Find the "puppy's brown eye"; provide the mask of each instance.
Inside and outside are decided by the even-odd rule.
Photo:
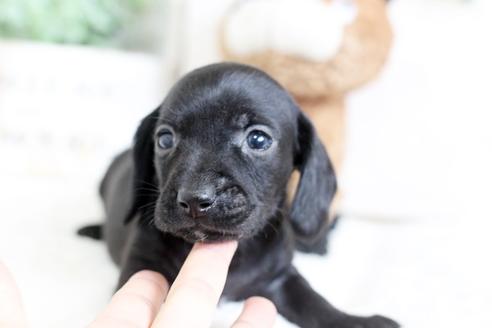
[[[161,131],[158,136],[158,146],[162,149],[169,149],[173,147],[174,145],[174,137],[173,133],[169,130],[166,129],[166,130]]]
[[[248,145],[251,149],[263,151],[269,149],[272,144],[272,138],[266,133],[262,131],[258,130],[252,130],[247,137],[247,141]]]

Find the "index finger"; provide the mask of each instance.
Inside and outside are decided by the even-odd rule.
[[[231,241],[222,243],[210,244],[205,244],[197,243],[188,256],[181,270],[171,288],[165,302],[152,326],[154,328],[173,327],[192,327],[197,328],[210,326],[217,304],[224,287],[229,266],[237,246],[237,242]]]

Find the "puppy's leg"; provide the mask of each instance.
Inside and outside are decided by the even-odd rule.
[[[138,272],[144,270],[149,270],[158,272],[164,275],[164,276],[168,282],[173,278],[164,273],[160,264],[147,258],[143,257],[137,252],[131,251],[128,257],[127,257],[122,265],[118,282],[117,286],[117,290],[121,288],[129,279],[133,275]]]
[[[164,235],[152,227],[144,227],[140,226],[130,234],[128,242],[122,255],[120,276],[118,283],[118,289],[127,282],[130,277],[137,272],[143,270],[152,270],[160,273],[165,277],[169,284],[172,284],[187,255],[191,249],[191,245],[170,235]]]
[[[387,318],[381,316],[361,317],[349,315],[337,309],[330,304],[321,296],[314,291],[303,277],[293,267],[288,274],[278,279],[268,287],[263,296],[269,298],[276,306],[280,314],[290,321],[303,328],[396,328],[401,327],[397,323]]]

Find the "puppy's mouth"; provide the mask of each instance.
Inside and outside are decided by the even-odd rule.
[[[186,210],[188,209],[177,205],[174,195],[166,195],[157,201],[157,205],[154,214],[156,227],[163,232],[168,233],[181,238],[190,243],[201,242],[209,242],[235,240],[241,239],[249,236],[253,219],[258,216],[255,210],[256,206],[250,202],[244,194],[236,188],[228,188],[217,197],[214,204],[207,209],[200,215],[196,215]]]
[[[237,240],[241,238],[241,234],[236,232],[227,231],[218,229],[211,229],[201,226],[199,224],[195,225],[197,226],[178,230],[172,234],[182,238],[188,242],[192,243],[199,242],[214,242],[232,240]]]

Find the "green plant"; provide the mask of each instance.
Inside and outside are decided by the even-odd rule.
[[[82,44],[110,44],[117,33],[120,32],[125,23],[133,17],[152,0],[0,0],[0,37],[27,39],[59,43]]]

